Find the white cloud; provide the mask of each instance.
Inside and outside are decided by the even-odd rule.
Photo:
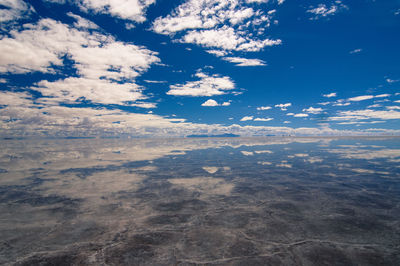
[[[246,0],[247,3],[267,3],[270,1],[268,0]]]
[[[262,60],[258,59],[250,59],[238,57],[223,57],[222,59],[236,64],[236,66],[266,66],[266,62]]]
[[[387,120],[390,119],[400,119],[400,112],[392,110],[388,111],[379,111],[367,109],[366,110],[362,110],[342,111],[338,112],[338,116],[332,117],[329,119],[334,121],[341,120],[358,120],[377,119]]]
[[[383,106],[380,104],[372,104],[374,105],[370,105],[366,108],[379,108]]]
[[[273,108],[269,106],[260,106],[262,107],[257,107],[257,110],[261,111],[264,110],[269,110]]]
[[[154,52],[138,46],[115,41],[111,40],[101,46],[89,47],[81,49],[81,48],[71,52],[71,57],[76,63],[79,74],[89,78],[105,78],[113,80],[133,79],[143,72],[147,70],[150,66],[152,64],[160,61]]]
[[[331,104],[331,102],[322,102],[317,104],[325,106]]]
[[[278,104],[274,106],[278,108],[279,108],[283,111],[285,111],[288,109],[286,108],[292,106],[292,104],[290,103],[286,103],[284,104]]]
[[[264,126],[242,126],[235,124],[228,126],[224,126],[216,124],[200,124],[185,122],[185,120],[173,118],[171,119],[153,114],[139,114],[116,110],[84,108],[76,108],[61,106],[34,105],[25,101],[29,101],[29,95],[16,93],[13,97],[25,104],[4,107],[0,113],[0,133],[1,137],[8,136],[51,136],[55,137],[68,136],[135,136],[139,137],[172,136],[183,136],[195,134],[218,134],[231,133],[246,136],[271,134],[276,135],[363,135],[390,134],[400,134],[400,130],[393,130],[372,128],[364,130],[336,130],[328,127],[312,128],[299,128]]]
[[[155,53],[142,47],[116,41],[113,37],[94,32],[90,34],[87,28],[95,28],[89,22],[73,14],[68,14],[79,21],[80,30],[50,19],[42,19],[36,25],[29,24],[24,26],[24,31],[11,31],[11,37],[0,39],[0,72],[23,73],[37,71],[55,73],[54,66],[63,66],[62,57],[66,55],[71,59],[79,77],[70,77],[63,80],[58,80],[50,82],[45,80],[38,82],[32,89],[40,91],[43,95],[53,97],[42,100],[46,102],[74,102],[82,97],[95,103],[112,104],[122,104],[126,102],[147,98],[141,93],[142,89],[134,83],[134,79],[149,68],[153,64],[160,61]]]
[[[219,57],[223,57],[223,56],[227,55],[227,52],[223,50],[206,50],[206,52],[214,55]]]
[[[36,25],[26,24],[23,31],[18,31],[14,30],[10,31],[11,37],[5,37],[0,40],[0,72],[25,73],[33,71],[50,72],[55,71],[49,66],[54,65],[58,66],[62,65],[61,57],[66,54],[69,50],[79,48],[83,45],[98,44],[100,40],[94,36],[92,36],[86,32],[81,32],[75,29],[71,29],[66,25],[50,19],[42,19]]]
[[[379,94],[381,95],[376,95],[373,97],[378,98],[384,98],[389,97],[392,95],[390,94]]]
[[[333,93],[325,94],[322,96],[328,98],[334,97],[337,97],[337,93],[335,92],[331,92]]]
[[[254,121],[267,122],[273,120],[273,118],[255,118]]]
[[[352,103],[348,102],[337,102],[332,105],[334,106],[348,106]]]
[[[329,6],[328,6],[324,4],[320,4],[316,7],[310,6],[310,9],[306,12],[314,15],[309,19],[314,20],[315,20],[319,19],[323,17],[326,17],[334,15],[340,11],[348,8],[347,6],[343,4],[340,0],[336,0],[334,3]]]
[[[53,98],[46,99],[47,102],[52,101],[73,103],[82,97],[95,103],[108,104],[118,104],[123,105],[128,101],[134,101],[147,98],[141,93],[141,91],[137,85],[133,83],[123,83],[123,84],[111,82],[103,79],[79,78],[75,78],[71,77],[63,80],[59,80],[52,82],[45,80],[38,83],[34,89],[38,90],[45,96],[55,97]]]
[[[400,100],[395,100],[397,101],[393,101],[396,103],[400,103]]]
[[[386,106],[386,109],[391,110],[400,110],[400,106]]]
[[[358,96],[346,99],[349,101],[362,101],[372,99],[375,97],[372,95],[365,95],[361,96]]]
[[[358,96],[346,99],[348,100],[346,101],[362,101],[371,99],[376,98],[385,98],[391,96],[390,94],[382,94],[378,95],[368,95]]]
[[[27,106],[32,104],[31,95],[30,95],[25,92],[16,92],[4,91],[0,91],[0,106]]]
[[[310,113],[313,114],[319,114],[324,110],[321,108],[316,108],[310,107],[306,109],[301,110],[304,112]]]
[[[253,120],[254,117],[252,116],[244,116],[244,117],[239,120],[242,121],[249,121]]]
[[[82,10],[86,12],[91,11],[98,13],[108,14],[114,17],[133,21],[137,22],[141,22],[146,21],[145,14],[147,7],[155,2],[155,0],[81,0],[75,1],[71,0],[70,2],[75,4],[79,6]],[[56,0],[55,2],[60,2]]]
[[[362,52],[362,49],[355,49],[349,52],[350,54],[354,54]]]
[[[387,78],[386,81],[386,82],[392,84],[390,83],[395,83],[399,81],[400,80],[395,80]]]
[[[269,39],[261,40],[253,40],[248,37],[240,35],[232,28],[225,25],[220,28],[207,30],[195,31],[190,31],[183,37],[181,41],[187,43],[192,43],[200,45],[205,47],[212,48],[218,48],[226,50],[245,51],[252,52],[259,51],[267,46],[281,45],[281,40],[273,40]]]
[[[76,21],[74,24],[74,25],[76,28],[91,29],[97,29],[100,27],[94,23],[86,19],[85,19],[78,15],[71,13],[73,12],[68,12],[67,15],[75,19]]]
[[[187,43],[192,43],[211,48],[218,48],[224,50],[247,51],[258,51],[267,46],[277,45],[281,44],[281,40],[272,40],[264,37],[265,31],[270,25],[274,12],[265,12],[261,9],[254,10],[255,6],[248,6],[247,3],[237,0],[224,0],[220,1],[212,0],[188,0],[179,6],[170,14],[165,17],[159,17],[154,21],[152,29],[159,34],[172,35],[177,34],[181,36],[180,41]],[[248,29],[254,29],[251,35]],[[223,56],[218,51],[217,56]]]
[[[219,105],[215,100],[211,99],[208,100],[202,104],[200,105],[203,106],[219,106]]]
[[[285,121],[282,123],[287,124],[292,123],[289,121]]]
[[[168,82],[166,81],[162,81],[164,80],[159,81],[153,80],[143,80],[144,82],[154,84],[164,84]]]
[[[228,77],[224,76],[222,77],[218,75],[209,76],[201,72],[200,72],[195,75],[201,79],[197,81],[188,82],[185,84],[181,84],[171,85],[170,90],[166,93],[170,95],[181,96],[210,96],[226,94],[229,91],[235,90],[235,85],[233,81]]]
[[[310,115],[303,113],[297,113],[299,114],[295,114],[292,116],[297,117],[307,117]]]
[[[2,0],[0,3],[5,8],[1,8],[0,11],[0,22],[2,23],[11,22],[28,16],[35,11],[32,6],[21,0]]]

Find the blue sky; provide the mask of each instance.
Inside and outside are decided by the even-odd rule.
[[[192,0],[178,1],[156,0],[46,0],[40,1],[0,0],[1,37],[0,42],[0,133],[3,137],[16,136],[183,136],[193,134],[212,134],[233,133],[243,135],[289,134],[304,135],[400,134],[400,2],[396,0],[310,1],[270,0]]]

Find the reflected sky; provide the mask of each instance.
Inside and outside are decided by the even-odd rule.
[[[295,264],[300,265],[395,265],[399,263],[400,225],[400,138],[283,138],[271,137],[267,138],[114,139],[12,140],[2,140],[0,154],[0,264],[34,265],[42,263],[96,265],[204,264],[257,265]]]

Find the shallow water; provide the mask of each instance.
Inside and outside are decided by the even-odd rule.
[[[143,139],[2,140],[0,154],[0,264],[37,265],[180,265],[204,264],[243,265],[400,265],[400,138],[268,138]]]

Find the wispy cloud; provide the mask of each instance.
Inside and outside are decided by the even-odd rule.
[[[273,118],[255,118],[254,121],[265,122],[271,121],[275,119]]]
[[[12,22],[17,20],[28,16],[35,12],[34,8],[29,4],[24,1],[20,0],[15,0],[11,1],[7,0],[8,1],[1,1],[1,5],[5,8],[0,8],[0,22],[3,23]],[[5,25],[1,25],[0,27],[2,27]]]
[[[386,82],[391,84],[394,83],[399,82],[399,80],[395,80],[387,78],[386,81]]]
[[[355,49],[349,52],[350,54],[354,54],[362,52],[362,49],[358,48],[359,49]]]
[[[375,98],[385,98],[391,96],[390,94],[382,94],[378,95],[365,95],[353,97],[347,99],[347,101],[356,102],[360,101],[369,100]]]
[[[270,106],[260,106],[262,107],[257,107],[257,110],[261,111],[265,110],[269,110],[273,108]]]
[[[349,8],[341,2],[343,1],[337,0],[329,6],[325,4],[320,4],[316,7],[312,6],[311,5],[307,11],[307,13],[314,15],[309,19],[313,20],[316,20],[325,17],[332,16],[345,9]]]
[[[392,110],[388,111],[380,111],[367,109],[365,110],[360,110],[342,111],[338,112],[338,116],[332,117],[331,116],[330,120],[358,120],[377,119],[387,120],[396,119],[400,119],[400,112]]]
[[[324,97],[328,98],[337,97],[337,93],[335,92],[334,92],[327,94],[323,94],[323,98]]]
[[[235,64],[237,66],[265,66],[267,65],[265,61],[258,59],[250,59],[238,57],[223,57],[222,59],[226,61],[228,61]]]

